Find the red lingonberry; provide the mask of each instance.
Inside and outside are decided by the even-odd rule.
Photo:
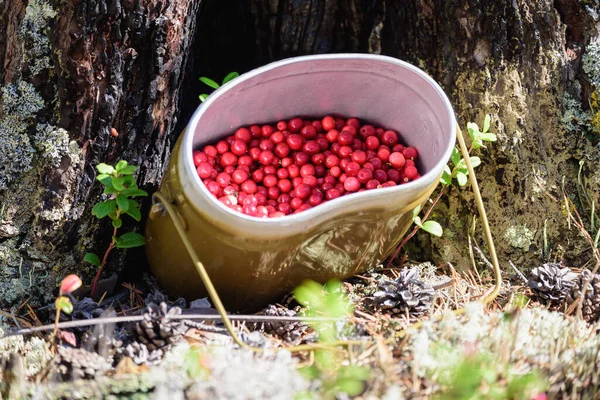
[[[293,197],[289,204],[291,205],[292,209],[296,210],[300,208],[302,206],[303,202],[303,201],[301,198],[297,197],[294,198]]]
[[[325,131],[329,131],[335,128],[335,125],[336,123],[334,118],[330,116],[327,116],[323,118],[321,122],[322,126]]]
[[[359,130],[360,135],[364,138],[367,138],[376,135],[376,131],[375,128],[371,125],[363,125]]]
[[[312,156],[311,159],[312,162],[315,166],[324,164],[326,158],[324,154],[322,153],[317,153]]]
[[[246,128],[240,128],[235,132],[234,136],[235,138],[240,140],[246,143],[249,143],[252,137],[251,132]]]
[[[416,148],[412,147],[406,147],[402,152],[405,158],[408,159],[414,160],[417,158],[418,154]]]
[[[263,165],[269,165],[272,163],[274,156],[273,152],[268,150],[265,150],[260,153],[258,161]]]
[[[389,149],[388,149],[384,147],[380,147],[378,151],[377,152],[377,156],[382,162],[387,163],[389,159],[390,153]]]
[[[331,168],[330,169],[330,175],[337,178],[337,177],[341,176],[342,172],[341,168],[339,166],[335,166]]]
[[[272,126],[268,125],[265,125],[261,127],[261,131],[262,137],[267,138],[268,138],[273,134],[274,130]]]
[[[389,181],[392,181],[396,183],[399,183],[401,179],[399,171],[394,169],[389,169],[387,172],[387,176]]]
[[[285,139],[284,135],[283,134],[281,131],[276,131],[278,132],[274,132],[269,138],[273,143],[277,144],[282,143]]]
[[[362,165],[367,161],[367,157],[365,152],[360,150],[356,151],[354,151],[351,156],[352,160],[353,161],[361,165]]]
[[[223,188],[229,185],[231,181],[231,177],[230,174],[223,172],[217,175],[216,181],[219,185],[219,186]]]
[[[204,153],[200,151],[196,150],[194,150],[193,153],[193,158],[194,166],[197,167],[201,162],[205,162],[208,160],[208,156]]]
[[[268,139],[264,139],[260,141],[259,148],[262,150],[267,150],[271,151],[274,149],[275,145],[275,143]]]
[[[380,169],[378,169],[374,171],[373,175],[374,179],[375,179],[381,183],[383,183],[387,181],[387,174],[384,170]]]
[[[292,189],[292,184],[290,180],[288,179],[280,179],[277,184],[278,189],[283,193],[287,193],[291,191]]]
[[[339,131],[335,130],[336,129],[332,129],[330,130],[329,130],[325,136],[325,137],[330,143],[334,143],[337,142],[339,135]]]
[[[353,137],[350,132],[346,131],[344,131],[340,133],[337,139],[337,142],[341,144],[343,146],[350,145],[353,141]]]
[[[344,119],[340,118],[336,118],[335,121],[335,128],[339,130],[345,125],[345,123]]]
[[[299,166],[302,166],[308,163],[310,159],[309,155],[307,153],[303,152],[296,152],[293,157],[295,164]]]
[[[302,119],[300,118],[294,118],[290,120],[288,124],[288,129],[292,132],[297,132],[301,130],[304,125],[304,123]]]
[[[399,152],[394,152],[390,154],[389,158],[389,162],[393,168],[399,169],[405,166],[405,158],[403,154]]]
[[[292,165],[293,165],[293,159],[289,157],[283,157],[281,161],[281,166],[282,168],[286,168]]]
[[[263,170],[261,169],[256,169],[258,170],[254,170],[251,175],[253,181],[257,183],[258,183],[262,182],[265,176],[265,174]]]
[[[300,176],[305,177],[305,176],[314,175],[315,171],[315,167],[311,164],[305,164],[307,165],[303,165],[300,169]]]
[[[370,150],[374,150],[378,148],[380,144],[380,143],[379,139],[375,136],[370,136],[366,138],[365,143],[365,147]]]
[[[239,169],[237,169],[231,174],[233,182],[237,184],[241,184],[246,181],[249,177],[249,175],[247,171]]]
[[[360,127],[360,121],[356,118],[352,117],[346,120],[346,125],[354,127],[355,129],[359,129]]]
[[[296,134],[291,134],[286,140],[287,143],[292,150],[299,150],[301,149],[304,142],[304,138],[300,135]]]
[[[271,199],[276,200],[280,195],[280,190],[275,186],[271,187],[269,187],[267,193],[268,198]]]
[[[365,188],[371,190],[369,189],[373,189],[377,188],[380,184],[380,183],[378,180],[372,179],[365,184]]]
[[[360,183],[365,184],[370,180],[371,180],[373,176],[373,172],[370,170],[365,168],[361,168],[357,174],[357,179],[358,179]]]
[[[251,133],[253,138],[258,138],[261,136],[262,132],[261,128],[257,125],[251,125],[249,129]]]
[[[197,172],[200,178],[205,179],[209,178],[212,174],[213,168],[208,162],[202,162],[198,165],[197,170]]]
[[[328,190],[327,190],[325,196],[327,200],[332,200],[341,196],[341,194],[339,190],[335,188],[333,188]]]
[[[287,122],[285,121],[279,121],[276,125],[277,130],[282,131],[287,130]]]
[[[277,171],[277,177],[280,179],[284,179],[288,177],[289,176],[289,172],[287,168],[279,168]]]
[[[415,179],[418,173],[418,171],[416,167],[412,166],[409,166],[405,167],[403,172],[404,174],[404,178],[407,179],[411,180]]]
[[[225,141],[221,140],[215,145],[218,154],[223,154],[229,151],[229,144]]]
[[[359,164],[357,163],[352,161],[347,164],[344,170],[347,176],[354,177],[356,177],[361,168]]]
[[[397,144],[392,147],[392,152],[403,152],[403,151],[405,148],[406,147],[401,144]]]
[[[266,175],[263,180],[263,183],[265,187],[270,188],[274,187],[277,185],[278,181],[277,177],[274,175]]]
[[[300,132],[302,136],[306,139],[312,139],[316,137],[317,133],[317,131],[315,127],[311,123],[310,125],[306,125],[302,128]]]
[[[352,153],[352,148],[349,146],[342,146],[339,148],[338,155],[343,158],[349,157]]]
[[[349,177],[345,180],[344,185],[344,189],[348,192],[355,192],[359,190],[361,186],[361,185],[357,178],[355,177]]]
[[[212,157],[216,157],[218,153],[215,146],[209,145],[204,147],[203,151],[207,156]]]
[[[220,163],[223,167],[230,166],[234,166],[237,162],[237,156],[230,152],[227,152],[222,155],[220,159]]]

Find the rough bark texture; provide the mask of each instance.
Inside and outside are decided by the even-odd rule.
[[[91,250],[101,253],[110,237],[91,216],[90,208],[100,197],[99,185],[94,185],[96,163],[125,159],[140,167],[137,177],[139,184],[150,190],[157,185],[168,160],[181,85],[183,80],[182,71],[193,37],[200,0],[167,1],[153,0],[74,0],[70,1],[13,0],[0,2],[0,80],[1,93],[0,136],[0,285],[3,301],[14,305],[30,297],[34,303],[41,298],[52,296],[58,278],[73,270],[89,280],[93,271],[81,261],[84,253]],[[118,137],[110,136],[113,126],[120,133]],[[114,265],[120,257],[112,257]]]
[[[204,0],[164,1],[154,0],[70,0],[66,1],[0,0],[0,42],[0,281],[4,300],[14,304],[30,296],[49,295],[58,277],[75,270],[88,277],[91,271],[79,261],[88,248],[100,252],[106,243],[95,238],[107,237],[90,215],[90,205],[100,198],[93,171],[95,163],[123,158],[141,166],[138,182],[150,190],[158,183],[169,154],[169,148],[196,107],[198,95],[205,91],[197,79],[201,74],[219,79],[232,70],[243,72],[268,62],[296,55],[333,52],[370,52],[395,56],[423,68],[441,84],[450,97],[462,127],[469,121],[481,122],[484,115],[491,112],[498,142],[481,151],[479,177],[502,263],[511,260],[526,269],[551,256],[581,265],[590,257],[587,244],[568,222],[561,200],[563,176],[567,193],[576,195],[579,160],[584,160],[582,175],[587,177],[585,187],[597,204],[600,197],[599,136],[593,129],[589,100],[600,81],[600,51],[589,45],[597,33],[596,2],[569,0],[456,1],[426,0]],[[466,266],[470,261],[466,236],[476,212],[469,189],[453,188],[434,213],[446,230],[442,239],[421,235],[413,248],[414,256]],[[121,133],[117,139],[109,135],[113,125]]]

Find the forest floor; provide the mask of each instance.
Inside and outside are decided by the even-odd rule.
[[[487,306],[480,301],[493,284],[490,271],[458,273],[451,265],[440,266],[404,262],[401,267],[383,268],[328,287],[306,285],[292,295],[254,315],[241,316],[235,323],[237,333],[246,346],[237,345],[216,317],[216,312],[205,298],[187,304],[182,298],[171,302],[150,282],[144,287],[124,284],[119,292],[97,303],[88,298],[73,300],[74,310],[68,318],[63,314],[56,347],[52,345],[52,330],[3,337],[0,341],[0,390],[4,399],[144,399],[305,399],[309,398],[408,399],[496,399],[599,398],[600,325],[591,322],[595,314],[584,302],[583,319],[575,317],[578,308],[568,301],[584,274],[552,263],[538,267],[528,279],[516,272],[502,282],[500,295]],[[0,338],[17,329],[39,326],[54,321],[53,305],[26,312],[14,309],[1,311]],[[65,322],[89,324],[103,320],[102,324],[66,328]],[[138,315],[138,321],[122,322]]]

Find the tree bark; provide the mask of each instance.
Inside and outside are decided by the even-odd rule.
[[[137,182],[150,191],[157,186],[167,163],[177,119],[177,108],[183,79],[182,68],[185,64],[194,35],[199,0],[166,1],[154,0],[74,0],[68,1],[13,0],[0,2],[0,30],[0,85],[2,89],[2,113],[0,117],[0,208],[0,289],[2,300],[10,304],[18,304],[30,298],[32,303],[48,299],[53,295],[57,280],[69,272],[80,273],[88,283],[94,274],[93,267],[82,262],[84,253],[92,250],[102,255],[112,234],[91,216],[91,206],[101,198],[101,190],[95,182],[95,165],[101,162],[113,163],[122,158],[139,167]],[[113,255],[110,260],[117,266],[120,260]],[[111,135],[111,128],[118,130],[118,138]]]
[[[89,281],[94,271],[80,261],[87,250],[102,252],[110,237],[109,229],[92,218],[89,209],[100,197],[100,188],[94,184],[94,165],[123,158],[139,166],[138,183],[150,191],[158,185],[169,156],[170,147],[199,103],[197,97],[204,89],[198,81],[200,74],[219,79],[232,70],[243,72],[272,61],[297,55],[336,52],[368,52],[399,57],[425,70],[439,82],[450,97],[462,127],[469,121],[482,122],[485,114],[491,114],[498,141],[478,153],[484,162],[477,172],[502,264],[511,260],[525,269],[555,258],[582,266],[589,257],[589,245],[568,222],[563,205],[563,176],[568,195],[577,194],[579,162],[584,161],[582,172],[588,183],[584,186],[597,206],[600,195],[598,134],[593,132],[589,100],[595,89],[592,78],[584,72],[582,58],[600,57],[587,48],[598,32],[595,17],[598,6],[574,0],[515,0],[500,2],[492,0],[460,0],[452,2],[436,0],[202,0],[162,1],[156,0],[28,0],[0,1],[0,45],[0,289],[6,303],[49,299],[58,279],[73,270]],[[476,211],[469,188],[453,187],[432,215],[446,228],[442,239],[419,234],[411,249],[413,257],[453,263],[464,268],[470,264],[467,239]],[[113,255],[109,271],[119,269],[123,260]],[[109,133],[114,126],[120,134],[115,138]],[[138,268],[138,257],[128,268]],[[573,196],[579,207],[586,204]]]

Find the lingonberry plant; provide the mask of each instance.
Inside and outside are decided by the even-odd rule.
[[[422,207],[418,206],[413,211],[413,221],[415,225],[414,229],[405,237],[396,250],[394,254],[387,262],[389,267],[407,241],[415,235],[420,228],[436,236],[442,236],[443,230],[440,224],[435,221],[428,220],[431,212],[439,200],[452,184],[455,179],[459,186],[465,186],[468,180],[468,171],[466,163],[458,147],[455,147],[451,155],[451,159],[452,169],[450,164],[446,165],[440,180],[442,187],[435,198],[431,203],[423,218],[418,217]],[[474,121],[467,124],[467,129],[472,142],[468,152],[481,148],[486,148],[484,142],[495,142],[497,139],[496,134],[489,132],[491,120],[490,115],[486,115],[484,121],[482,131]],[[471,156],[470,161],[474,169],[481,164],[481,159],[476,156]]]
[[[336,319],[342,319],[353,315],[353,306],[344,293],[342,285],[339,281],[330,281],[324,286],[313,281],[305,281],[302,285],[296,288],[294,292],[295,299],[306,308],[303,314],[307,317],[323,317],[328,319],[315,322],[308,322],[316,331],[319,342],[325,344],[331,343],[338,339],[340,326]],[[352,365],[342,365],[338,349],[325,346],[314,351],[315,363],[311,366],[300,369],[307,378],[312,380],[319,379],[322,383],[323,396],[318,398],[335,399],[342,394],[353,397],[359,395],[364,389],[364,385],[370,374],[370,370],[364,366]],[[317,398],[313,393],[304,392],[297,396],[297,399],[312,399]]]
[[[97,284],[110,253],[115,248],[123,249],[143,246],[145,242],[144,236],[135,232],[128,232],[117,237],[118,230],[122,225],[122,215],[128,215],[136,221],[142,220],[138,202],[132,198],[144,196],[148,193],[138,188],[133,176],[138,167],[128,165],[127,161],[121,160],[114,167],[103,163],[96,167],[99,173],[96,179],[104,185],[104,194],[112,196],[107,200],[96,204],[92,210],[92,214],[100,219],[108,217],[112,220],[113,232],[112,239],[102,259],[94,253],[88,253],[84,256],[84,260],[98,267],[98,270],[92,285],[91,295],[94,296]]]
[[[61,283],[59,290],[59,296],[56,298],[55,303],[56,313],[54,326],[53,337],[54,339],[56,337],[58,330],[58,324],[60,316],[61,311],[67,314],[71,314],[73,310],[73,306],[69,298],[64,295],[74,291],[79,288],[82,284],[81,280],[76,274],[71,274],[64,278]]]
[[[230,73],[226,75],[221,84],[220,84],[213,80],[209,78],[205,77],[200,77],[199,80],[209,87],[216,90],[217,89],[232,80],[239,76],[239,73],[235,72],[230,72]],[[209,95],[210,94],[202,94],[198,97],[203,103]]]

